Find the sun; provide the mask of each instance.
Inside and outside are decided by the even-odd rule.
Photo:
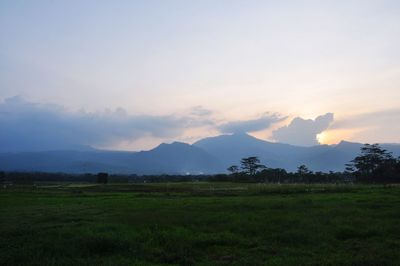
[[[316,136],[317,140],[320,144],[328,144],[326,145],[336,144],[342,140],[341,137],[345,137],[347,135],[345,134],[338,134],[343,132],[331,131],[325,131],[323,132],[322,132]]]
[[[323,132],[322,132],[316,136],[319,143],[322,144],[326,144],[330,145],[332,144],[336,144],[343,140],[346,140],[351,141],[355,134],[361,130],[359,129],[329,129]]]
[[[318,142],[321,144],[330,144],[328,143],[329,141],[329,134],[325,132],[323,132],[319,134],[318,133],[316,137]]]

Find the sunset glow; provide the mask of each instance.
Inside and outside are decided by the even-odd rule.
[[[155,146],[160,142],[184,141],[190,143],[202,138],[219,134],[233,134],[233,130],[247,132],[265,140],[299,145],[334,144],[344,139],[357,142],[400,142],[399,126],[393,121],[400,121],[400,12],[400,4],[395,1],[352,1],[344,3],[333,1],[211,1],[157,1],[154,5],[147,1],[129,1],[120,3],[89,1],[76,2],[62,1],[40,1],[17,3],[13,1],[1,1],[0,8],[1,39],[0,44],[0,103],[4,111],[22,115],[16,119],[23,120],[38,111],[44,120],[58,114],[66,119],[66,123],[81,134],[80,125],[95,117],[101,127],[108,122],[113,128],[105,128],[100,139],[73,137],[69,142],[112,149],[138,150]],[[313,119],[331,112],[335,117],[320,124]],[[299,123],[288,127],[293,120]],[[20,132],[30,132],[29,127]]]

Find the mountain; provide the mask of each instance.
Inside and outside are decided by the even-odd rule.
[[[0,153],[0,171],[33,171],[79,173],[92,173],[103,172],[126,174],[202,174],[221,173],[225,172],[227,167],[240,164],[240,159],[249,156],[258,156],[263,164],[268,167],[283,168],[289,171],[295,171],[299,165],[304,164],[314,171],[343,171],[346,163],[353,159],[359,152],[362,144],[343,141],[336,145],[320,145],[309,147],[303,147],[286,144],[269,142],[255,138],[247,134],[234,134],[230,135],[223,135],[202,139],[191,145],[179,142],[168,144],[163,143],[152,150],[137,152],[106,151],[89,148],[82,148],[78,150],[15,152]],[[400,156],[400,144],[382,144],[381,146],[391,152],[396,156]]]
[[[135,152],[126,152],[93,150],[79,151],[67,150],[53,151],[0,153],[0,170],[7,171],[35,171],[54,172],[77,173],[95,173],[104,171],[109,173],[134,174],[197,174],[221,172],[224,169],[215,157],[209,154],[201,149],[191,145],[183,143],[175,142],[171,144],[162,144],[155,148],[149,151]]]
[[[336,145],[320,145],[309,147],[304,147],[278,143],[274,143],[258,139],[246,134],[234,134],[230,135],[223,135],[202,139],[192,145],[199,147],[218,158],[224,164],[225,168],[234,164],[238,165],[241,158],[251,156],[258,156],[263,164],[275,168],[283,168],[289,171],[295,171],[298,165],[304,164],[314,171],[343,171],[346,163],[353,159],[359,152],[362,144],[343,141]],[[382,147],[392,152],[396,156],[400,156],[400,145],[396,144],[382,144]]]
[[[171,144],[161,144],[157,147],[149,151],[144,151],[134,154],[133,159],[133,166],[137,174],[161,174],[165,173],[178,174],[203,174],[220,172],[224,171],[223,165],[222,165],[217,158],[198,147],[184,143],[179,142],[175,142]]]
[[[271,166],[285,168],[292,164],[292,157],[299,152],[300,147],[297,147],[286,144],[268,142],[253,137],[247,134],[241,133],[240,134],[222,135],[203,139],[194,143],[193,146],[199,147],[218,158],[226,167],[228,167],[233,164],[239,164],[240,159],[244,157],[255,156],[259,157],[264,162]],[[285,158],[285,160],[281,159]]]
[[[98,150],[85,151],[67,150],[59,150],[57,151],[23,152],[1,153],[0,156],[0,169],[4,171],[33,171],[54,172],[77,173],[94,173],[104,171],[114,173],[132,173],[132,169],[130,165],[132,161],[132,156],[136,153],[130,152],[100,151]]]

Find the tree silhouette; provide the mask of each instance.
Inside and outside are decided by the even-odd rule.
[[[313,172],[309,170],[306,165],[302,164],[304,165],[300,165],[297,169],[297,174],[301,176],[303,176],[308,175],[312,173]]]
[[[350,162],[352,162],[356,172],[362,175],[370,175],[382,165],[385,161],[393,159],[392,154],[383,149],[377,144],[365,144],[361,149],[361,154],[359,155]]]
[[[255,175],[259,170],[267,168],[265,167],[267,166],[260,164],[260,160],[255,156],[251,156],[253,157],[249,157],[241,159],[241,167],[244,171],[247,174],[251,175]]]
[[[5,173],[1,171],[0,172],[0,184],[5,182]]]
[[[353,159],[346,169],[353,170],[352,172],[356,179],[360,181],[375,182],[388,182],[397,180],[400,174],[398,168],[400,162],[393,157],[391,153],[380,147],[379,144],[365,144],[361,149],[359,155]]]
[[[107,184],[108,182],[108,174],[109,173],[101,172],[97,174],[97,183],[103,184]]]
[[[302,164],[304,165],[300,165],[297,169],[297,171],[296,173],[298,177],[298,181],[303,182],[311,182],[312,180],[311,181],[313,173],[313,172],[308,169],[306,165]]]
[[[227,170],[232,174],[237,174],[239,171],[239,167],[237,165],[233,165],[227,168]]]

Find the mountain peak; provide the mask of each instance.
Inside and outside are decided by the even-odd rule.
[[[151,150],[167,149],[171,148],[175,148],[182,147],[180,148],[189,147],[192,145],[182,142],[175,141],[171,143],[162,143],[160,144],[156,147]]]
[[[256,138],[246,133],[235,133],[231,134],[225,134],[206,138],[199,140],[192,145],[196,146],[200,146],[206,143],[211,143],[216,142],[214,143],[226,142],[238,144],[243,143],[251,143],[260,142],[269,143],[269,142]]]
[[[358,143],[357,143],[344,140],[342,140],[337,144],[335,145],[338,146],[343,146],[341,147],[346,146],[353,146],[357,145],[358,146],[362,144]]]

